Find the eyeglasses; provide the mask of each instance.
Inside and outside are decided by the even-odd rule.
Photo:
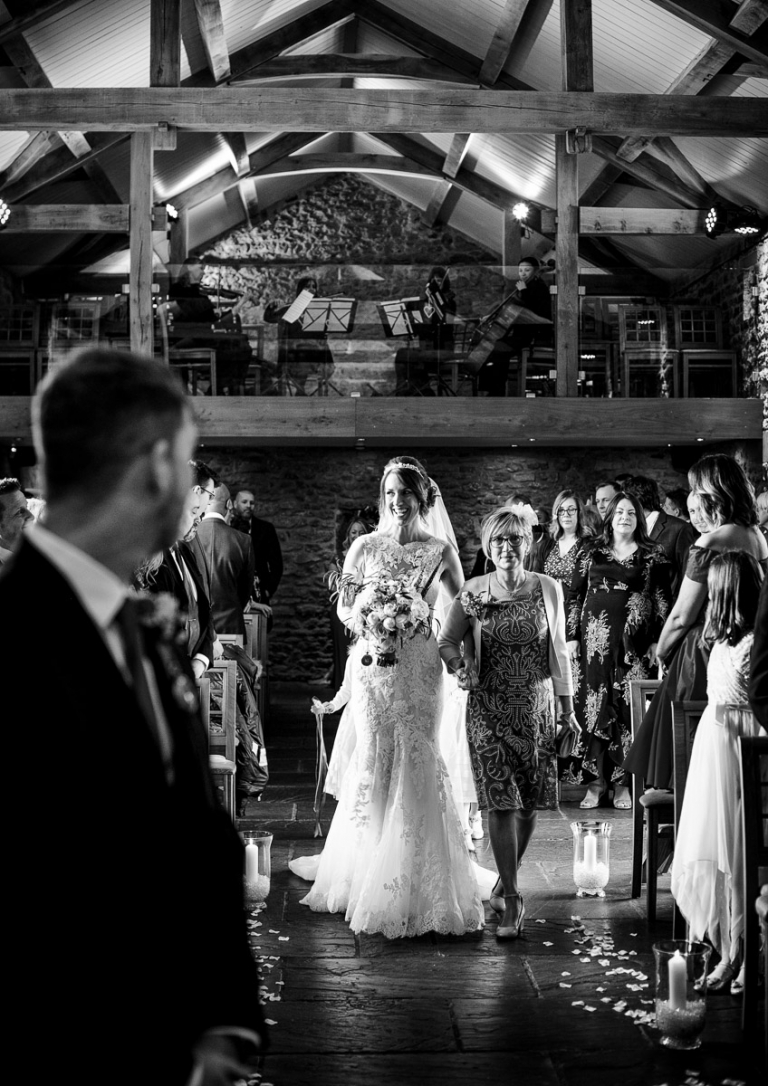
[[[505,545],[511,548],[518,548],[524,541],[524,537],[521,535],[512,535],[492,538],[490,542],[492,548],[499,550],[503,549]]]
[[[557,511],[557,515],[569,516],[573,516],[577,515],[578,511],[578,507],[560,507]]]
[[[210,498],[215,498],[215,491],[203,487],[199,487],[200,492],[203,493],[208,494]]]

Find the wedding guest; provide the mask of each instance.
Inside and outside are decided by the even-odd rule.
[[[208,587],[216,634],[236,634],[245,637],[244,611],[250,600],[254,574],[254,555],[251,540],[225,522],[229,491],[225,484],[219,483],[190,545],[190,549]]]
[[[17,478],[8,477],[0,480],[0,567],[6,564],[19,544],[24,530],[34,519],[33,515],[28,509],[27,500],[20,482]]]
[[[662,506],[663,511],[670,515],[684,520],[689,521],[689,517],[687,507],[688,490],[681,487],[667,491]]]
[[[601,519],[605,518],[606,511],[610,503],[619,491],[617,483],[613,480],[605,480],[597,484],[595,491],[595,507]]]
[[[28,803],[28,784],[13,774],[4,784],[7,816],[24,811],[5,847],[9,869],[25,872],[6,897],[6,917],[23,953],[5,956],[5,981],[17,995],[7,1024],[21,1052],[39,1053],[42,1034],[60,1065],[72,1068],[78,1085],[181,1086],[191,1082],[230,1084],[253,1073],[264,1035],[256,969],[248,945],[242,898],[243,848],[228,815],[216,802],[193,678],[185,655],[176,649],[174,615],[130,594],[130,579],[141,558],[172,544],[191,479],[188,465],[197,433],[187,400],[170,370],[158,362],[120,350],[90,349],[70,359],[44,379],[33,402],[33,431],[48,504],[45,526],[37,524],[23,537],[12,568],[0,579],[0,656],[14,665],[2,707],[9,719],[24,720],[43,749],[56,750],[57,770],[45,784],[49,806]],[[19,646],[39,641],[41,612],[50,610],[70,651],[47,654],[42,682],[38,653],[19,652]],[[40,935],[50,927],[52,892],[59,931],[53,969],[49,942]],[[105,820],[95,814],[94,795],[105,787],[115,799]],[[43,977],[44,994],[35,1014],[29,1008]],[[62,742],[62,720],[82,741]],[[29,863],[45,841],[45,862]],[[57,832],[51,832],[50,809],[56,810]]]
[[[236,529],[250,535],[253,544],[255,568],[254,595],[255,602],[269,605],[278,588],[283,572],[283,559],[278,536],[273,524],[268,521],[255,516],[255,494],[247,489],[238,491],[234,499],[232,525]]]
[[[703,700],[706,696],[706,673],[708,650],[701,637],[708,599],[707,584],[709,568],[717,554],[727,550],[744,550],[764,565],[768,556],[768,544],[758,530],[753,488],[740,464],[728,454],[709,454],[693,465],[687,477],[691,490],[688,503],[692,526],[702,534],[690,549],[687,569],[678,595],[661,632],[657,651],[666,668],[666,674],[645,715],[625,760],[626,769],[642,778],[648,788],[671,789],[673,781],[671,705],[673,701]]]
[[[525,908],[518,884],[518,868],[534,832],[539,804],[557,808],[555,745],[555,702],[563,725],[576,731],[578,726],[573,711],[570,663],[566,648],[563,597],[559,582],[545,575],[526,571],[526,559],[531,550],[534,512],[527,504],[498,508],[482,522],[482,550],[494,560],[494,572],[469,580],[452,606],[438,640],[441,655],[463,689],[469,690],[467,729],[479,807],[488,810],[489,839],[500,876],[489,902],[500,918],[496,934],[499,939],[516,939],[523,931]]]
[[[672,568],[672,587],[673,599],[677,595],[687,564],[689,549],[698,536],[696,530],[687,522],[662,510],[658,487],[655,481],[649,477],[637,475],[632,479],[631,489],[639,498],[643,508],[648,534],[652,542],[662,547]]]
[[[768,539],[768,491],[763,490],[757,495],[756,502],[758,521],[758,525],[764,536]]]
[[[585,522],[585,506],[578,494],[573,489],[565,489],[558,494],[553,504],[550,532],[540,543],[534,545],[528,567],[535,572],[542,572],[559,581],[568,591],[578,559],[583,555],[583,544],[593,536],[587,530]]]
[[[656,662],[656,643],[671,605],[670,568],[663,550],[648,539],[641,502],[633,492],[619,492],[607,507],[602,536],[595,539],[576,568],[568,600],[568,634],[577,693],[576,714],[584,730],[570,758],[563,765],[561,779],[574,784],[589,784],[580,806],[588,810],[599,806],[610,785],[614,786],[613,807],[622,810],[632,807],[623,761],[630,739],[630,681],[649,677]]]
[[[739,738],[766,734],[750,711],[748,693],[750,655],[763,574],[755,557],[743,551],[727,551],[714,558],[708,572],[709,602],[703,636],[711,646],[707,670],[707,706],[696,729],[681,815],[676,834],[671,877],[672,894],[688,924],[691,940],[708,940],[721,960],[707,978],[707,990],[716,991],[730,985],[730,993],[739,996],[744,990],[743,938],[745,913],[744,882]]]
[[[332,604],[330,614],[333,656],[332,672],[329,681],[335,686],[340,686],[345,674],[348,653],[351,643],[351,633],[339,617],[335,604]],[[373,525],[360,515],[355,515],[349,522],[342,545],[342,558],[345,558],[350,547],[360,536],[370,533],[373,529]]]

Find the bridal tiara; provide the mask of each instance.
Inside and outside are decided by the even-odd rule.
[[[398,459],[396,459],[389,462],[386,469],[387,473],[398,468],[413,471],[428,483],[430,481],[424,471],[418,465]]]

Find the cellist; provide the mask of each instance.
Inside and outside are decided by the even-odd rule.
[[[526,324],[517,321],[509,325],[506,331],[496,342],[491,353],[478,372],[478,390],[492,396],[505,396],[511,356],[519,358],[521,350],[530,346],[535,337],[538,343],[544,342],[548,344],[552,342],[552,326],[537,324]],[[549,288],[540,276],[540,263],[534,256],[521,258],[518,268],[518,278],[513,292],[501,305],[511,300],[549,322],[552,315]]]

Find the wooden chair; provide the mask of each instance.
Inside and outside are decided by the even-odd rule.
[[[757,1041],[758,1023],[758,984],[761,922],[764,936],[767,924],[764,904],[760,920],[756,912],[756,902],[762,884],[768,881],[768,737],[749,738],[741,737],[740,742],[743,845],[744,855],[744,901],[745,921],[743,947],[745,966],[745,983],[742,1013],[742,1024],[747,1040],[754,1045]],[[765,1067],[768,1071],[768,986],[764,993],[766,1003],[764,1048]],[[768,983],[768,946],[763,945],[763,970]]]
[[[272,612],[271,608],[263,604],[251,603],[250,609],[244,616],[246,627],[246,647],[252,659],[259,661],[263,667],[258,690],[258,706],[262,721],[266,724],[267,702],[268,658],[268,642],[267,633],[268,621]]]
[[[673,734],[673,748],[674,816],[675,836],[680,823],[688,769],[696,731],[700,719],[707,705],[706,701],[672,702]],[[686,926],[684,918],[675,904],[673,919],[673,938],[684,938]]]
[[[175,348],[168,351],[168,360],[171,367],[178,370],[185,385],[193,395],[197,395],[198,383],[200,376],[207,376],[210,381],[209,395],[216,395],[217,385],[216,350],[201,348]]]
[[[221,659],[214,662],[207,671],[201,684],[201,709],[208,736],[210,766],[215,785],[225,808],[234,820],[236,816],[235,782],[236,768],[236,696],[237,662]]]
[[[654,790],[643,792],[642,778],[632,775],[632,819],[633,823],[632,852],[631,898],[641,897],[643,873],[643,840],[645,827],[647,840],[646,853],[647,916],[650,924],[655,921],[656,909],[656,874],[658,867],[658,842],[662,826],[672,824],[674,817],[673,797],[668,791]],[[630,684],[630,712],[631,730],[633,739],[657,689],[661,686],[660,680],[633,680]]]

